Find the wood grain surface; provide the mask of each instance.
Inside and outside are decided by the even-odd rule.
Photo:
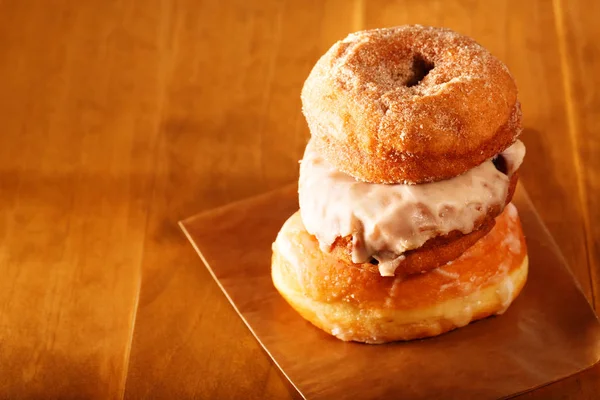
[[[297,178],[297,163],[309,133],[301,113],[299,94],[303,82],[315,61],[332,43],[354,30],[411,23],[447,26],[475,38],[506,63],[518,81],[525,120],[524,141],[529,151],[520,177],[591,303],[600,308],[600,90],[599,2],[591,0],[403,0],[305,0],[203,0],[86,0],[0,0],[0,261],[0,398],[218,398],[271,399],[290,398],[294,395],[214,283],[177,226],[177,221],[206,209],[272,189]],[[595,399],[600,391],[600,366],[523,396],[529,399],[566,398]]]

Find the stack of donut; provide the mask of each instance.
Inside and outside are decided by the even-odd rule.
[[[311,323],[342,340],[377,343],[435,336],[487,316],[503,313],[520,292],[527,278],[527,250],[516,208],[510,203],[525,150],[518,137],[521,132],[521,112],[515,83],[506,66],[473,40],[447,29],[418,26],[406,26],[357,32],[336,43],[315,65],[302,90],[303,111],[312,134],[300,166],[299,193],[300,210],[286,221],[273,244],[272,275],[274,285],[291,306]]]

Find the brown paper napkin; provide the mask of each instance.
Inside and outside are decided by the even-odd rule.
[[[264,195],[203,213],[181,222],[182,228],[222,290],[251,331],[276,364],[305,399],[354,399],[403,398],[412,399],[449,398],[464,399],[468,398],[489,399],[506,397],[544,385],[584,370],[597,362],[600,356],[600,326],[594,313],[565,264],[558,248],[541,221],[522,187],[518,189],[513,200],[519,210],[529,249],[530,269],[528,281],[519,297],[504,315],[483,320],[436,338],[380,345],[369,345],[342,342],[317,329],[300,317],[280,296],[272,284],[270,274],[271,245],[284,221],[298,208],[297,187],[293,185]]]

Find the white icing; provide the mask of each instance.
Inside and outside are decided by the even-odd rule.
[[[509,187],[509,177],[496,169],[492,161],[487,161],[459,176],[442,181],[417,185],[386,185],[361,182],[333,168],[314,149],[310,141],[300,166],[299,197],[301,216],[307,231],[317,237],[322,250],[329,251],[337,237],[352,236],[352,260],[356,263],[370,262],[372,256],[378,260],[380,273],[384,276],[393,275],[405,251],[421,247],[429,239],[457,230],[465,234],[473,231],[475,222],[482,219],[492,207],[503,207]],[[518,141],[502,153],[511,174],[521,163],[525,147]]]
[[[519,254],[521,249],[521,243],[520,239],[517,235],[513,230],[509,230],[502,240],[502,244],[507,247],[510,252],[514,254]]]
[[[507,276],[504,281],[501,285],[496,291],[496,292],[499,297],[502,307],[496,314],[500,315],[506,312],[512,301],[514,293],[515,287],[513,282],[510,276]]]
[[[456,282],[452,282],[443,284],[439,287],[439,291],[442,292],[443,292],[448,289],[452,287],[456,287],[459,284],[458,281],[454,281]]]
[[[451,279],[457,279],[459,278],[459,274],[455,272],[449,272],[444,270],[444,269],[440,267],[435,269],[432,271],[436,272],[441,275]]]
[[[384,304],[388,307],[392,307],[394,303],[394,299],[399,296],[398,290],[399,290],[401,279],[397,277],[394,281]]]
[[[294,249],[292,241],[284,239],[283,235],[279,234],[273,244],[273,248],[277,250],[281,255],[285,259],[293,266],[296,272],[298,281],[302,288],[304,280],[301,270],[303,264],[303,260],[298,256],[298,252]],[[324,278],[328,279],[327,274]]]
[[[518,219],[518,211],[516,207],[513,203],[509,203],[506,207],[506,211],[508,215],[513,221]]]
[[[506,149],[501,153],[506,162],[507,170],[508,175],[512,175],[521,165],[526,152],[524,144],[518,140]]]
[[[457,327],[461,327],[465,326],[470,323],[473,317],[473,310],[471,306],[472,305],[466,305],[464,308],[463,312],[458,314],[449,320]]]
[[[397,267],[400,263],[402,261],[406,258],[403,254],[395,258],[390,259],[376,254],[372,256],[379,262],[378,267],[379,271],[382,276],[394,276],[395,271]]]

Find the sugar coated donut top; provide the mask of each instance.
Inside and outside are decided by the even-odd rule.
[[[302,92],[303,109],[317,149],[328,162],[338,169],[362,181],[377,183],[404,183],[413,184],[443,180],[463,173],[495,155],[514,143],[521,130],[521,114],[515,82],[505,65],[472,39],[447,29],[413,25],[356,32],[333,45],[314,67],[304,85]]]

